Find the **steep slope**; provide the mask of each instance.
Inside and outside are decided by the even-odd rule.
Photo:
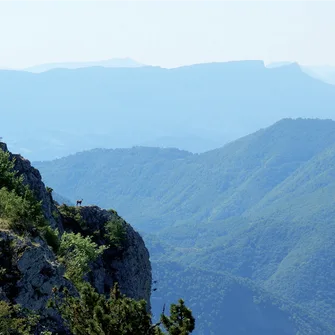
[[[49,301],[56,289],[62,292],[66,289],[73,297],[78,295],[79,287],[69,272],[69,254],[59,254],[65,234],[81,234],[81,243],[87,237],[98,246],[104,246],[103,252],[92,259],[84,279],[89,282],[99,293],[108,295],[115,282],[119,283],[121,292],[136,300],[145,299],[150,310],[151,278],[151,267],[148,251],[140,235],[113,210],[105,211],[96,206],[82,207],[56,206],[52,198],[52,190],[45,187],[38,170],[32,167],[29,161],[18,155],[8,153],[6,144],[0,142],[0,235],[0,301],[17,305],[39,315],[38,325],[35,333],[40,334],[44,331],[50,331],[61,334],[70,334],[64,321],[60,316],[59,310],[48,306]],[[72,251],[81,246],[71,242],[69,247]],[[79,269],[84,261],[81,257],[74,268]],[[83,255],[83,249],[77,254],[72,254],[73,259],[77,255]]]
[[[278,335],[315,334],[334,334],[335,328],[325,325],[312,315],[293,303],[277,297],[248,280],[232,276],[228,273],[220,271],[210,271],[190,266],[183,266],[175,262],[161,260],[153,263],[153,270],[159,280],[157,291],[153,293],[152,300],[153,313],[160,313],[164,304],[174,300],[182,294],[187,304],[191,306],[197,321],[196,334],[209,334],[262,335],[274,334]]]
[[[187,143],[200,134],[206,141],[223,144],[269,125],[285,117],[309,117],[334,118],[333,107],[335,103],[335,87],[314,79],[302,72],[297,64],[268,70],[261,61],[240,62],[204,64],[168,70],[154,67],[126,68],[99,68],[93,67],[75,70],[59,69],[37,74],[13,71],[0,71],[0,110],[6,110],[6,125],[2,132],[11,149],[22,153],[32,160],[49,159],[66,155],[78,151],[102,147],[128,147],[152,141],[162,137],[180,138],[177,144],[180,149],[191,150]],[[32,126],[28,128],[23,126],[28,122]],[[54,122],[49,122],[51,116]],[[80,131],[73,131],[79,127]]]
[[[303,65],[302,70],[309,75],[314,78],[316,78],[330,84],[335,85],[335,68],[332,66],[304,66]]]
[[[190,266],[214,272],[224,271],[236,276],[250,279],[271,293],[287,299],[325,323],[331,324],[335,318],[334,301],[334,267],[335,243],[333,234],[335,218],[333,199],[334,192],[335,122],[328,120],[283,120],[270,127],[231,143],[222,148],[198,155],[194,155],[177,151],[148,148],[134,148],[130,150],[86,152],[55,161],[35,164],[44,172],[46,180],[53,183],[58,192],[71,197],[90,196],[82,193],[87,185],[92,185],[91,191],[96,190],[96,199],[112,206],[128,203],[128,218],[132,219],[139,214],[138,226],[141,230],[151,233],[156,232],[156,238],[164,240],[167,245],[163,250],[156,245],[151,252],[162,253],[182,265],[183,270],[176,270],[176,275],[183,276],[184,266]],[[102,185],[98,179],[103,177],[110,182]],[[127,157],[127,164],[116,165],[115,161],[124,162]],[[120,184],[126,192],[121,192],[118,188]],[[73,169],[71,174],[65,173],[69,168]],[[75,170],[80,174],[76,178]]]
[[[274,215],[273,209],[276,208],[277,214],[279,210],[282,212],[282,219],[289,219],[302,218],[306,212],[310,218],[326,222],[334,216],[328,214],[334,213],[334,200],[335,182],[334,178],[335,174],[335,145],[332,143],[317,154],[305,164],[300,167],[283,182],[273,189],[255,206],[246,214],[249,216],[256,216],[260,212],[267,215]]]
[[[43,173],[45,180],[55,186],[55,190],[74,199],[83,197],[87,203],[96,202],[103,207],[114,206],[131,221],[135,221],[140,230],[159,229],[165,226],[181,223],[206,223],[240,215],[254,206],[273,189],[287,178],[297,169],[319,152],[325,149],[335,141],[335,122],[319,120],[297,120],[283,120],[268,128],[231,143],[220,149],[197,155],[171,149],[167,150],[151,148],[138,148],[119,150],[97,150],[81,153],[51,162],[34,163]],[[127,207],[133,208],[130,212]]]

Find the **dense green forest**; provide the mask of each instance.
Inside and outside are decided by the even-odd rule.
[[[247,292],[263,292],[269,301],[277,307],[271,315],[274,321],[287,313],[292,320],[303,320],[290,325],[293,329],[285,328],[288,334],[293,334],[292,329],[303,334],[322,334],[318,327],[325,333],[334,334],[335,307],[335,242],[335,208],[334,204],[335,184],[335,122],[328,120],[285,119],[267,128],[228,144],[221,148],[201,154],[193,154],[175,149],[165,149],[138,147],[128,149],[88,151],[50,162],[36,162],[47,184],[52,185],[57,192],[70,199],[84,198],[86,203],[96,202],[102,206],[115,208],[142,233],[150,250],[155,276],[158,280],[158,288],[151,301],[156,315],[161,307],[160,295],[171,296],[180,289],[186,292],[186,301],[199,317],[199,334],[217,333],[217,329],[229,328],[230,317],[225,319],[222,313],[225,309],[219,301],[229,301],[224,292],[225,278],[237,278]],[[261,319],[273,320],[268,316],[259,319],[255,318],[253,334],[266,334]],[[212,317],[217,314],[223,317],[219,323],[214,325]],[[249,312],[257,310],[254,304],[246,302]],[[240,319],[241,323],[249,324],[246,316]],[[253,284],[253,290],[249,291],[249,283]],[[249,293],[257,300],[257,294]],[[283,303],[276,304],[277,299]]]

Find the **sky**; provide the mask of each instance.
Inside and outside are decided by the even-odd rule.
[[[197,63],[252,59],[260,59],[268,63],[282,61],[296,61],[303,65],[335,65],[335,19],[335,1],[170,1],[50,1],[8,1],[0,0],[0,68],[22,68],[45,63],[77,61],[94,61],[128,57],[145,64],[166,67],[174,67]]]

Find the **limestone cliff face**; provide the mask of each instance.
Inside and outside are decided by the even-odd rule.
[[[145,299],[150,309],[150,298],[152,277],[151,276],[151,265],[149,259],[149,253],[141,236],[113,210],[107,211],[95,206],[83,206],[78,209],[83,222],[80,226],[75,220],[65,216],[62,217],[64,228],[67,231],[79,232],[84,236],[93,236],[95,242],[99,245],[110,245],[107,236],[106,227],[107,222],[119,222],[122,226],[126,236],[118,247],[110,246],[98,260],[92,264],[92,269],[87,278],[100,293],[109,294],[111,288],[114,282],[118,282],[122,293],[137,300],[141,299]]]
[[[78,294],[72,283],[63,277],[65,270],[63,266],[57,262],[54,254],[44,241],[39,238],[32,239],[19,237],[9,231],[2,231],[0,234],[0,267],[3,271],[0,281],[0,299],[16,304],[20,304],[23,307],[36,312],[40,315],[40,327],[39,331],[45,330],[49,330],[61,333],[67,333],[60,317],[54,310],[46,308],[47,302],[50,298],[53,287],[66,288],[74,295]]]
[[[140,235],[114,211],[107,211],[95,206],[83,207],[77,209],[82,219],[80,224],[71,218],[61,213],[43,183],[39,171],[32,167],[29,161],[18,155],[9,154],[15,159],[15,168],[34,192],[38,200],[42,202],[43,212],[51,227],[57,228],[61,235],[65,231],[79,232],[85,236],[90,235],[97,244],[109,246],[103,255],[90,266],[92,270],[85,279],[91,282],[98,292],[108,294],[113,284],[117,281],[122,292],[133,299],[145,299],[150,309],[150,298],[152,277],[148,251]],[[72,283],[63,277],[65,269],[57,260],[56,256],[50,247],[40,237],[20,237],[9,231],[0,231],[0,269],[5,269],[5,274],[0,273],[0,299],[20,304],[25,308],[31,309],[42,315],[45,320],[44,325],[47,329],[66,334],[66,329],[62,328],[60,317],[55,311],[46,309],[46,304],[51,296],[52,287],[66,287],[75,295],[76,291]],[[118,221],[122,226],[125,234],[121,245],[113,246],[107,238],[105,224],[111,221]],[[0,150],[8,151],[6,145],[0,142]]]

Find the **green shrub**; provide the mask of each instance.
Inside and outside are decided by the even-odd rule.
[[[47,243],[53,250],[56,254],[58,253],[60,245],[60,241],[58,229],[54,230],[49,226],[47,226],[40,230],[42,231],[41,232],[42,236]]]
[[[57,308],[74,335],[98,335],[102,334],[133,335],[165,335],[160,328],[161,325],[167,329],[169,335],[187,335],[193,331],[195,322],[191,312],[184,304],[181,299],[178,305],[171,305],[171,316],[169,317],[162,314],[160,323],[152,324],[151,319],[151,315],[147,312],[145,300],[137,301],[127,297],[121,293],[116,282],[108,299],[103,295],[98,294],[90,284],[86,283],[81,287],[80,293],[80,297],[73,297],[69,295],[67,291],[61,293],[64,295],[60,297],[58,290],[54,289],[52,298],[49,305],[51,307]]]
[[[14,160],[10,160],[10,154],[1,150],[0,151],[0,229],[10,229],[22,235],[33,233],[37,230],[42,238],[52,247],[57,251],[58,237],[50,227],[43,214],[42,203],[36,200],[36,198],[33,192],[28,185],[24,185],[22,176],[17,176],[17,172],[14,169]]]
[[[33,225],[31,221],[35,218],[30,218],[30,203],[25,199],[19,196],[13,191],[9,191],[4,187],[0,189],[0,217],[7,221],[7,228],[22,233],[28,231],[30,231]]]
[[[108,209],[107,211],[115,215],[118,215],[117,211],[113,209]]]
[[[185,335],[191,333],[195,328],[195,320],[190,309],[185,306],[184,302],[181,298],[177,304],[172,304],[170,307],[170,318],[163,313],[161,316],[161,323],[166,329],[170,335]]]
[[[105,224],[105,228],[106,232],[105,237],[108,239],[110,246],[114,247],[121,248],[124,241],[126,237],[126,232],[124,224],[122,219],[114,219],[116,220],[109,221]]]
[[[82,281],[83,275],[89,271],[89,264],[98,258],[103,252],[107,247],[103,246],[98,247],[96,243],[91,240],[91,236],[84,237],[79,233],[76,234],[64,232],[61,238],[59,250],[58,254],[60,260],[65,264],[66,268],[66,275],[68,279],[69,279],[77,285],[79,285]]]
[[[52,194],[53,190],[52,188],[47,186],[46,189],[47,193]]]
[[[36,315],[31,314],[25,315],[18,305],[13,306],[5,301],[0,301],[0,335],[28,335],[33,334],[32,330],[37,323],[38,319]]]
[[[14,169],[14,167],[15,161],[11,160],[10,158],[10,154],[1,150],[0,151],[0,188],[5,187],[10,190],[16,190],[18,191],[22,186],[23,177],[22,176],[18,178],[17,173]]]

